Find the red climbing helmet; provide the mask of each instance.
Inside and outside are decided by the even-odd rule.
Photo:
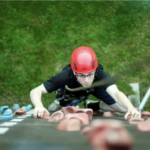
[[[90,72],[96,70],[96,69],[98,65],[98,64],[95,52],[89,47],[83,46],[81,47],[79,47],[73,51],[71,59],[71,67],[74,72],[81,73],[85,73]]]

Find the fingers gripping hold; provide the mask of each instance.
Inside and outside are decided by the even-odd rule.
[[[34,118],[42,118],[45,111],[48,115],[50,113],[46,110],[47,109],[41,106],[37,106],[36,108],[35,106],[34,113]]]
[[[131,118],[141,118],[141,115],[139,111],[135,109],[131,109],[133,110],[129,110],[126,114],[124,118],[125,118],[126,121],[129,116],[133,117]]]

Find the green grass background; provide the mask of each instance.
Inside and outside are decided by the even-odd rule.
[[[64,66],[70,63],[72,51],[79,46],[89,46],[96,52],[98,60],[103,66],[105,71],[112,75],[120,74],[116,82],[119,89],[127,95],[133,94],[129,83],[133,83],[138,82],[140,85],[141,99],[142,99],[150,85],[149,65],[150,61],[146,58],[150,56],[150,1],[67,1],[0,1],[0,105],[8,105],[11,107],[14,103],[18,103],[21,105],[26,105],[31,102],[29,94],[32,89],[38,86],[48,79],[61,71]],[[42,100],[46,108],[55,98],[54,93],[43,95]],[[150,110],[150,98],[144,109],[146,110]],[[95,99],[92,95],[90,99]]]

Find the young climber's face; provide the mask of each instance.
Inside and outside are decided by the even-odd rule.
[[[74,73],[76,76],[79,83],[84,87],[90,87],[93,82],[95,73],[95,71],[91,71],[93,72],[85,73],[78,73],[74,72]]]

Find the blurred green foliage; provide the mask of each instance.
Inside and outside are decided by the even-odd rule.
[[[64,66],[70,63],[72,51],[76,48],[84,45],[93,48],[97,55],[99,63],[103,65],[105,71],[112,75],[121,74],[121,78],[117,79],[116,83],[121,91],[128,95],[133,93],[128,83],[140,82],[141,99],[142,99],[149,86],[150,79],[149,72],[149,63],[144,61],[150,54],[149,48],[150,46],[150,1],[68,1],[0,1],[0,105],[7,105],[11,106],[15,103],[19,103],[21,105],[27,105],[30,101],[29,94],[31,90],[39,85],[62,70]],[[55,98],[54,93],[43,95],[42,100],[46,108]],[[145,109],[150,110],[150,102],[148,102]],[[139,66],[135,65],[137,61]],[[90,98],[95,99],[91,95]],[[137,69],[133,69],[134,66]]]

